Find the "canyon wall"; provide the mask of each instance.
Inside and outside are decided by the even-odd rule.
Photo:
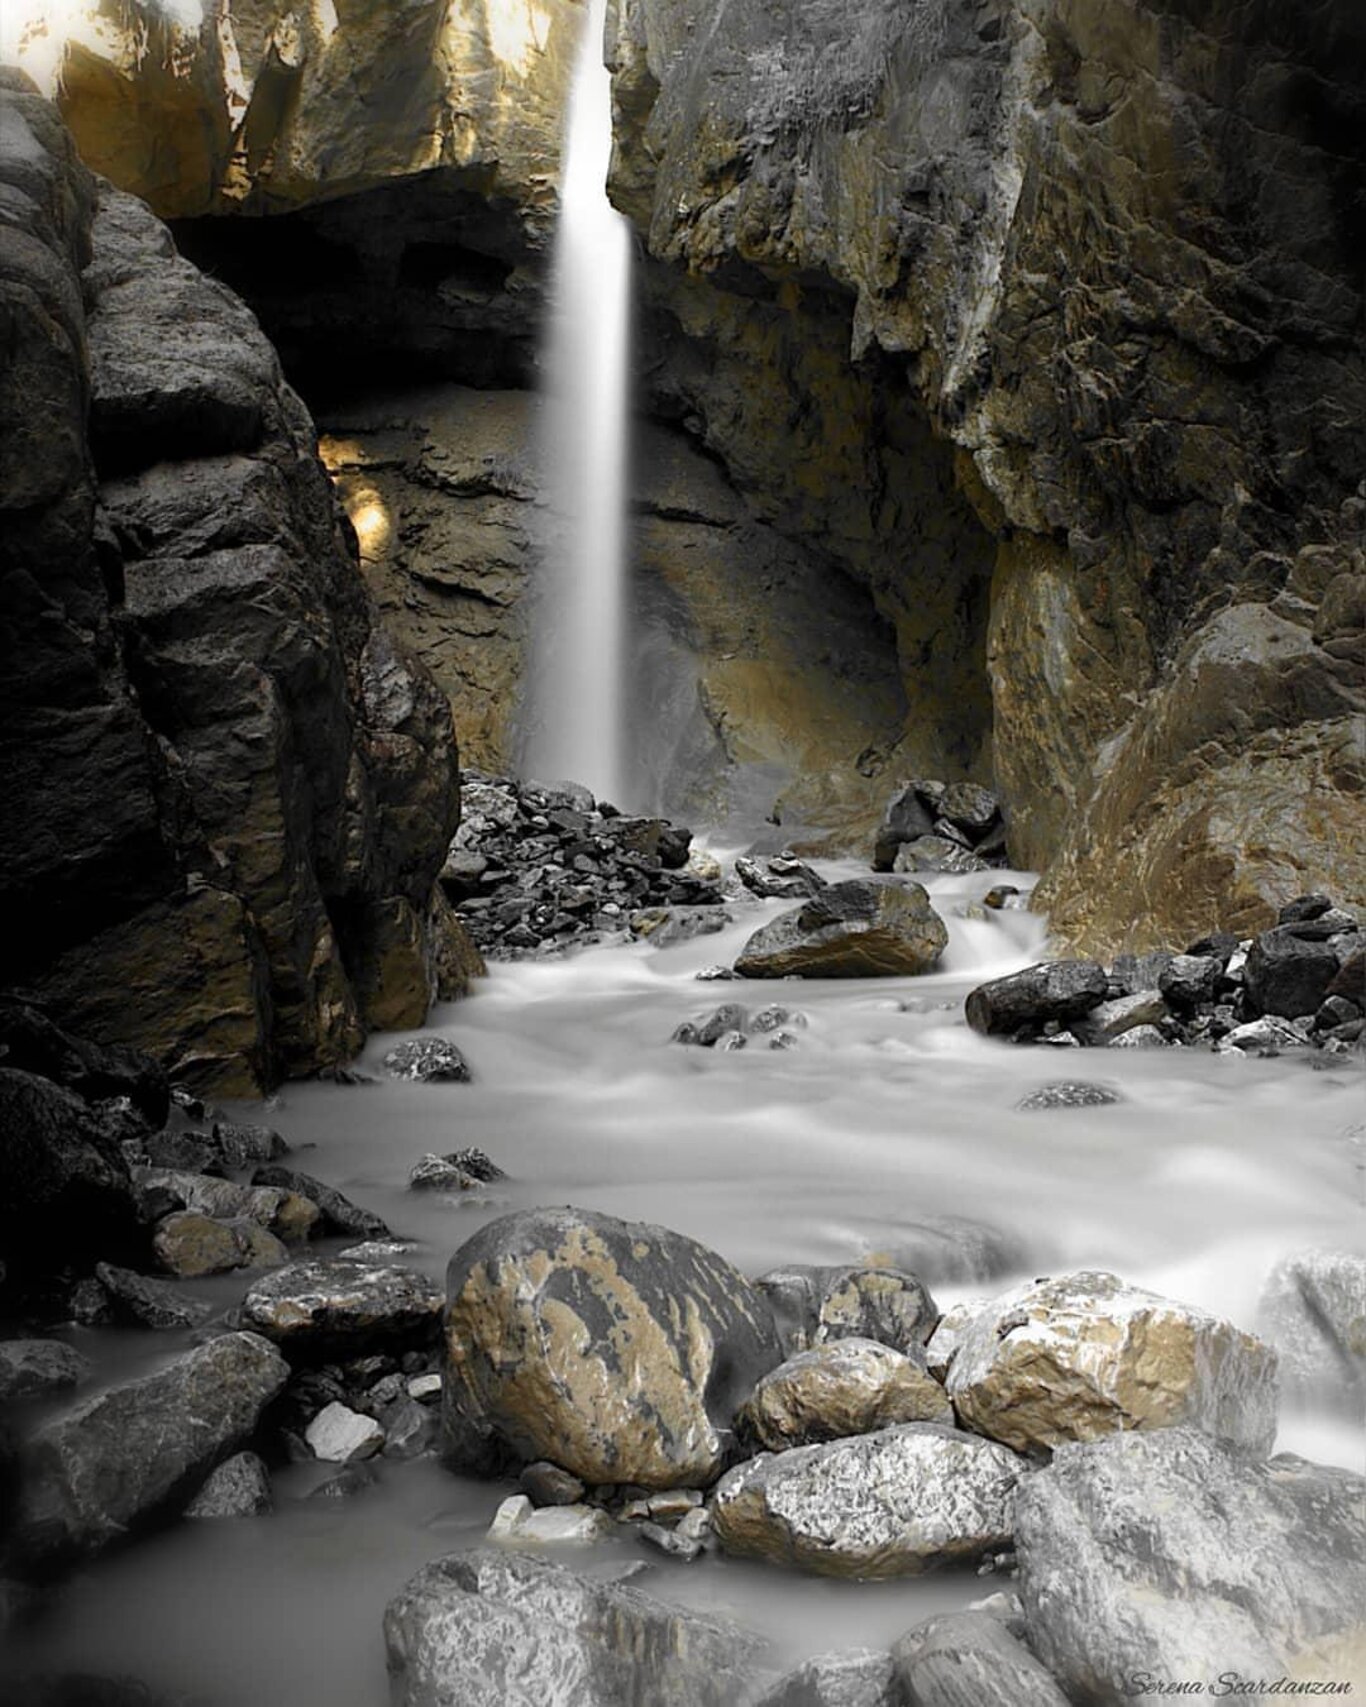
[[[80,1032],[151,1049],[184,1081],[240,1095],[348,1059],[369,1026],[418,1025],[434,995],[451,992],[460,932],[434,887],[459,812],[455,751],[446,701],[379,626],[357,570],[355,546],[316,452],[315,428],[248,309],[178,256],[165,228],[140,201],[92,178],[55,112],[21,72],[0,72],[0,177],[5,235],[0,301],[8,360],[0,377],[3,545],[0,549],[0,922],[7,978]]]

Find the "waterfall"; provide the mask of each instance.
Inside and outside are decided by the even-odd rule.
[[[577,779],[605,798],[619,800],[625,788],[625,478],[630,286],[630,238],[627,223],[610,205],[605,189],[612,141],[610,76],[602,61],[606,0],[592,0],[572,84],[562,175],[560,216],[554,258],[552,317],[546,358],[542,448],[551,524],[541,567],[542,585],[535,607],[527,698],[525,767],[541,780]]]

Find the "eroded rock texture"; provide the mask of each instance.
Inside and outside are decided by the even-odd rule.
[[[1099,947],[1196,935],[1214,919],[1252,930],[1313,871],[1359,903],[1366,881],[1350,835],[1359,803],[1364,373],[1359,265],[1366,21],[1347,0],[1304,15],[1251,0],[1149,0],[1119,12],[1101,0],[998,0],[974,9],[883,0],[854,9],[817,0],[732,4],[719,29],[703,0],[623,0],[613,44],[618,121],[614,192],[660,262],[649,291],[696,361],[675,353],[658,383],[742,486],[824,541],[875,492],[894,553],[840,552],[892,609],[904,602],[928,625],[917,658],[899,622],[912,702],[983,644],[991,681],[994,759],[1016,860],[1050,868],[1038,897],[1067,938]],[[957,486],[937,508],[958,549],[926,560],[927,510],[871,478],[899,419],[905,435],[952,442]],[[823,312],[830,386],[881,383],[876,435],[811,377]],[[948,519],[963,492],[994,542],[988,617],[981,544]],[[775,434],[762,401],[790,376],[797,428]]]
[[[0,289],[8,345],[18,353],[0,378],[0,423],[8,453],[0,496],[5,542],[0,568],[3,831],[0,907],[9,976],[32,988],[76,1032],[148,1048],[183,1078],[237,1092],[347,1057],[369,1023],[419,1024],[433,991],[446,914],[432,911],[434,882],[459,811],[454,748],[445,700],[378,629],[316,450],[312,423],[248,309],[178,256],[165,229],[137,200],[93,182],[51,107],[12,71],[3,80],[7,258]]]

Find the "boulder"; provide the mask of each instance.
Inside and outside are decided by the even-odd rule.
[[[1148,989],[1102,1002],[1088,1012],[1082,1024],[1077,1028],[1087,1043],[1108,1044],[1139,1028],[1155,1028],[1160,1022],[1169,1018],[1169,1009],[1159,989]]]
[[[222,1221],[194,1211],[179,1211],[165,1217],[157,1224],[152,1241],[155,1256],[167,1271],[180,1277],[195,1278],[242,1268],[277,1268],[289,1260],[284,1245],[257,1221],[241,1217]]]
[[[308,1174],[276,1165],[257,1167],[252,1177],[253,1185],[277,1188],[297,1195],[315,1204],[320,1212],[324,1231],[372,1241],[389,1239],[392,1235],[381,1217],[352,1203],[343,1193]]]
[[[899,1698],[895,1692],[892,1659],[885,1651],[857,1649],[814,1656],[783,1676],[759,1701],[755,1707],[899,1707]]]
[[[62,1341],[45,1339],[16,1339],[0,1341],[0,1406],[27,1399],[41,1399],[76,1387],[91,1378],[92,1366],[86,1357]]]
[[[1276,1428],[1276,1355],[1268,1346],[1228,1323],[1198,1309],[1128,1285],[1107,1272],[1084,1271],[1021,1286],[986,1305],[963,1332],[947,1373],[946,1388],[963,1425],[1022,1451],[1035,1452],[1121,1430],[1154,1430],[1188,1423],[1258,1451],[1269,1450]]]
[[[845,1337],[797,1354],[763,1377],[738,1414],[737,1427],[770,1451],[873,1432],[895,1424],[924,1421],[953,1425],[953,1412],[941,1385],[928,1374],[923,1353],[916,1346],[914,1358],[875,1341]]]
[[[1331,942],[1310,935],[1314,925],[1289,924],[1280,925],[1257,936],[1249,951],[1244,973],[1245,992],[1254,1012],[1290,1019],[1311,1015],[1318,1009],[1339,971],[1340,957]]]
[[[288,1152],[289,1147],[282,1136],[273,1129],[257,1125],[225,1122],[214,1122],[209,1141],[225,1166],[232,1168],[243,1168],[254,1163],[269,1163]]]
[[[726,1473],[716,1488],[711,1505],[716,1532],[725,1551],[831,1575],[864,1579],[917,1573],[942,1564],[969,1562],[1010,1544],[1015,1489],[1027,1466],[1015,1453],[979,1437],[929,1423],[913,1423],[855,1437],[759,1456]]]
[[[443,1300],[439,1285],[412,1269],[333,1260],[298,1262],[262,1278],[249,1289],[241,1305],[243,1324],[279,1345],[293,1361],[310,1362],[329,1357],[352,1357],[378,1347],[387,1351],[425,1343],[436,1337]]]
[[[898,873],[914,873],[923,872],[953,875],[965,875],[988,869],[987,861],[959,843],[942,835],[934,834],[917,837],[902,844],[895,855],[892,870]]]
[[[526,1495],[517,1495],[504,1500],[500,1505],[488,1533],[489,1540],[547,1545],[591,1545],[606,1539],[615,1532],[616,1526],[611,1516],[600,1507],[583,1504],[556,1505],[537,1508]]]
[[[469,1066],[456,1046],[445,1039],[423,1038],[401,1043],[384,1055],[384,1067],[392,1077],[422,1083],[451,1082],[468,1082],[471,1077]]]
[[[916,1707],[1069,1707],[1066,1696],[1034,1655],[1010,1630],[1005,1621],[989,1612],[970,1610],[933,1616],[896,1641],[890,1655],[900,1693],[897,1699],[913,1702]]]
[[[933,833],[934,815],[918,797],[914,784],[908,784],[892,797],[885,809],[882,822],[875,839],[872,867],[879,871],[892,871],[897,852],[903,843]]]
[[[826,881],[815,871],[790,853],[767,858],[737,857],[735,861],[736,873],[744,887],[761,898],[797,899],[814,895],[826,887]]]
[[[1159,976],[1158,989],[1172,1011],[1188,1014],[1214,1001],[1222,968],[1220,960],[1212,955],[1196,955],[1187,953],[1173,957],[1169,965]]]
[[[940,1318],[925,1347],[926,1367],[936,1379],[945,1383],[948,1369],[965,1333],[974,1319],[992,1304],[990,1300],[974,1298],[959,1301],[950,1307]]]
[[[211,1473],[185,1511],[185,1517],[194,1519],[254,1516],[272,1511],[274,1503],[269,1472],[261,1458],[253,1452],[241,1452],[223,1462]]]
[[[187,1294],[175,1285],[106,1263],[96,1264],[95,1276],[111,1299],[117,1315],[154,1330],[170,1330],[195,1327],[206,1321],[213,1309],[208,1302]]]
[[[1336,1411],[1359,1418],[1366,1395],[1366,1256],[1344,1251],[1312,1250],[1293,1254],[1279,1262],[1268,1277],[1258,1304],[1258,1331],[1279,1353],[1282,1388],[1288,1398],[1324,1404]]]
[[[385,1445],[385,1431],[374,1418],[357,1412],[334,1400],[325,1406],[306,1428],[305,1439],[316,1458],[325,1462],[344,1463],[371,1458]]]
[[[590,1484],[629,1482],[652,1488],[711,1482],[723,1464],[737,1407],[782,1354],[770,1311],[763,1298],[728,1262],[694,1241],[662,1228],[566,1207],[523,1211],[492,1222],[459,1248],[448,1267],[443,1401],[445,1449],[453,1467],[487,1473],[510,1461],[550,1460]]]
[[[986,1035],[1011,1035],[1026,1028],[1036,1029],[1051,1021],[1064,1022],[1080,1018],[1106,999],[1109,983],[1104,967],[1091,960],[1061,960],[1039,963],[1021,971],[980,985],[967,996],[965,1007],[967,1022],[975,1030]]]
[[[209,1472],[250,1438],[266,1405],[284,1388],[289,1369],[277,1350],[257,1334],[241,1331],[215,1338],[148,1376],[103,1392],[43,1426],[24,1447],[15,1534],[16,1549],[27,1558],[56,1560],[101,1549],[159,1511],[179,1508],[201,1485]]]
[[[408,1189],[426,1191],[430,1190],[459,1191],[472,1189],[480,1182],[444,1157],[427,1152],[409,1170]]]
[[[769,1303],[788,1355],[828,1341],[850,1338],[871,1340],[907,1353],[924,1345],[934,1327],[939,1311],[929,1291],[916,1275],[895,1267],[868,1264],[824,1266],[796,1265],[770,1271],[754,1283]]]
[[[999,816],[1000,808],[996,796],[988,789],[970,782],[949,784],[937,804],[938,816],[965,834],[975,843],[984,838]]]
[[[543,1461],[525,1466],[519,1479],[519,1487],[538,1506],[560,1506],[577,1504],[582,1500],[586,1490],[582,1481],[555,1465]]]
[[[1323,1468],[1287,1455],[1260,1463],[1195,1429],[1175,1428],[1062,1447],[1048,1467],[1021,1484],[1015,1511],[1020,1587],[1032,1647],[1069,1696],[1110,1707],[1134,1697],[1133,1678],[1210,1681],[1224,1676],[1273,1680],[1285,1675],[1322,1679],[1343,1676],[1339,1646],[1361,1641],[1366,1592],[1366,1480],[1347,1471]]]
[[[930,904],[925,889],[916,883],[902,886],[853,880],[830,885],[802,906],[771,921],[751,936],[734,964],[737,972],[750,978],[905,976],[928,972],[935,966],[947,943],[947,929]]]
[[[572,1707],[619,1707],[628,1702],[674,1707],[745,1707],[763,1683],[761,1640],[728,1623],[660,1603],[620,1579],[630,1571],[588,1579],[534,1555],[485,1546],[426,1565],[387,1607],[384,1624],[394,1707]]]

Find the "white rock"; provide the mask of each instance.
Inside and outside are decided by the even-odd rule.
[[[949,1366],[966,1330],[975,1318],[988,1304],[990,1300],[975,1298],[960,1301],[947,1309],[935,1328],[925,1348],[926,1362],[929,1372],[941,1381],[945,1379]]]
[[[499,1505],[487,1533],[488,1540],[499,1541],[510,1539],[516,1534],[535,1508],[531,1500],[526,1495],[514,1495],[504,1499]]]
[[[308,1426],[304,1437],[317,1459],[328,1462],[343,1463],[369,1458],[381,1450],[385,1440],[385,1431],[374,1419],[354,1411],[334,1400],[320,1412]]]
[[[408,1395],[413,1399],[420,1402],[426,1402],[439,1397],[442,1390],[442,1379],[440,1373],[429,1373],[410,1378],[407,1384]]]
[[[583,1544],[597,1542],[614,1533],[616,1526],[609,1514],[599,1508],[584,1505],[538,1507],[517,1528],[517,1539],[547,1543]]]

